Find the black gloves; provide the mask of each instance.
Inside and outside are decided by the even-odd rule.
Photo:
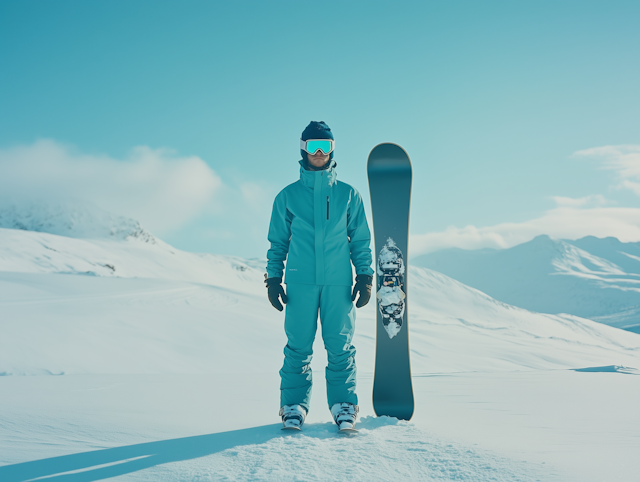
[[[364,274],[360,274],[356,276],[356,283],[353,289],[352,294],[352,301],[354,301],[359,292],[359,297],[355,307],[359,308],[365,306],[369,302],[371,295],[372,283],[373,277],[369,275]]]
[[[265,282],[268,292],[268,297],[273,307],[279,311],[283,311],[283,307],[280,302],[279,297],[281,298],[283,303],[286,304],[288,300],[284,290],[281,284],[282,282],[282,278],[278,277],[276,278],[267,278]]]
[[[356,300],[356,295],[360,294],[356,303],[356,307],[359,308],[364,306],[369,302],[371,295],[372,283],[373,277],[369,275],[361,274],[356,276],[356,283],[352,292],[352,301]],[[285,305],[288,299],[282,286],[282,278],[278,277],[276,278],[267,278],[265,282],[268,292],[268,297],[273,307],[280,311],[284,309],[280,302],[280,298]]]

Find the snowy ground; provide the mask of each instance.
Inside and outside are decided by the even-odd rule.
[[[2,434],[0,479],[6,482],[47,477],[64,480],[98,480],[120,474],[123,480],[395,480],[532,481],[536,480],[631,481],[637,476],[640,421],[636,410],[640,387],[637,376],[609,373],[580,373],[572,371],[455,374],[414,378],[418,410],[412,422],[374,417],[368,395],[371,391],[371,377],[359,378],[363,412],[358,437],[347,438],[336,435],[324,405],[322,385],[314,394],[313,408],[303,434],[282,432],[275,420],[273,406],[277,404],[277,377],[272,374],[204,375],[79,375],[59,377],[6,377],[1,380]]]
[[[359,435],[347,438],[336,435],[325,401],[323,371],[326,359],[319,340],[313,365],[316,382],[309,416],[303,434],[282,432],[278,423],[278,376],[284,343],[282,315],[269,306],[256,262],[218,256],[200,256],[180,252],[160,242],[72,240],[61,236],[0,229],[0,374],[0,428],[0,481],[53,480],[98,480],[119,475],[119,480],[287,480],[632,481],[640,471],[640,410],[640,336],[569,315],[541,315],[506,305],[437,273],[424,269],[410,269],[410,325],[416,411],[411,423],[375,417],[371,404],[375,336],[373,304],[358,311],[356,339],[361,418]],[[122,274],[79,275],[113,261]]]

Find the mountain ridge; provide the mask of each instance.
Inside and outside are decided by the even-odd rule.
[[[98,207],[86,201],[75,199],[66,199],[53,201],[2,199],[0,203],[0,228],[39,232],[81,239],[106,239],[137,240],[148,243],[155,243],[159,241],[155,236],[141,226],[139,222],[127,217],[113,214]]]
[[[640,294],[640,243],[623,243],[615,238],[599,238],[588,236],[575,241],[554,239],[546,235],[540,235],[530,241],[505,250],[486,249],[475,251],[452,248],[413,258],[411,264],[439,271],[467,285],[475,288],[503,302],[537,312],[554,314],[567,313],[598,321],[635,332],[640,332]]]
[[[51,203],[40,201],[21,203],[0,200],[0,271],[77,274],[112,277],[139,277],[193,281],[220,286],[231,285],[240,290],[246,290],[247,276],[261,277],[267,263],[264,259],[245,260],[237,257],[183,252],[165,243],[148,232],[135,220],[109,213],[91,204],[76,200],[64,200]],[[539,313],[559,314],[565,313],[640,333],[640,243],[623,243],[613,237],[603,238],[588,236],[574,241],[554,239],[541,234],[528,242],[505,250],[485,249],[474,251],[452,248],[412,258],[410,264],[440,272],[501,302]]]

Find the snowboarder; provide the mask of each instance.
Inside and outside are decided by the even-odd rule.
[[[355,326],[355,311],[353,303],[358,297],[355,307],[361,308],[370,300],[373,275],[370,242],[371,237],[365,215],[362,198],[356,189],[337,180],[334,159],[334,136],[326,123],[313,121],[304,130],[301,137],[300,179],[282,190],[275,198],[268,236],[271,246],[267,254],[266,284],[270,303],[280,311],[284,310],[280,300],[286,305],[285,328],[288,342],[284,349],[284,363],[281,371],[281,415],[284,428],[300,429],[308,412],[312,385],[311,358],[319,313],[324,344],[328,354],[326,374],[328,404],[333,417],[340,430],[353,429],[357,420],[358,403],[356,392],[355,348],[351,344]],[[351,263],[355,266],[356,281],[353,287]],[[282,285],[286,259],[286,294]]]

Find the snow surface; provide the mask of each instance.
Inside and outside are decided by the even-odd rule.
[[[254,281],[260,277],[265,263],[261,260],[247,260],[233,257],[183,252],[157,239],[154,243],[141,242],[136,238],[129,238],[124,242],[111,239],[77,239],[45,233],[0,228],[0,271],[31,273],[57,273],[107,277],[168,279],[205,283],[211,285],[255,292],[260,285],[248,283],[250,279]],[[247,271],[252,270],[250,278]]]
[[[203,373],[237,371],[250,371],[255,359],[232,360],[249,345],[258,360],[272,360],[274,368],[281,363],[281,348],[284,344],[280,315],[266,304],[261,261],[181,252],[163,243],[152,244],[124,241],[74,239],[43,233],[0,229],[0,301],[4,315],[0,323],[4,335],[0,340],[0,373],[12,375],[102,373]],[[561,369],[608,365],[639,366],[640,337],[572,315],[543,315],[509,306],[438,273],[421,268],[411,268],[409,288],[413,373],[530,369]],[[357,337],[364,338],[355,345],[369,363],[360,365],[360,369],[373,373],[375,307],[373,303],[358,311],[360,324]]]
[[[411,423],[375,417],[371,404],[376,308],[374,302],[357,311],[356,345],[361,416],[358,437],[337,436],[325,401],[323,341],[317,339],[312,367],[316,383],[304,432],[295,435],[279,430],[279,376],[284,344],[283,315],[270,307],[263,284],[264,261],[180,252],[159,240],[150,243],[136,237],[73,238],[42,232],[0,228],[0,374],[0,429],[0,480],[95,480],[117,476],[121,480],[460,480],[464,481],[633,480],[640,469],[640,411],[636,408],[640,393],[640,336],[575,316],[540,314],[509,306],[439,273],[421,268],[409,267],[409,319],[416,412]]]
[[[412,260],[413,265],[425,267],[441,272],[467,285],[472,286],[503,302],[535,311],[554,314],[568,313],[640,333],[640,243],[622,243],[614,238],[601,239],[590,236],[575,241],[551,239],[547,236],[539,236],[531,241],[505,250],[486,249],[471,251],[459,249],[448,249],[417,257]]]

